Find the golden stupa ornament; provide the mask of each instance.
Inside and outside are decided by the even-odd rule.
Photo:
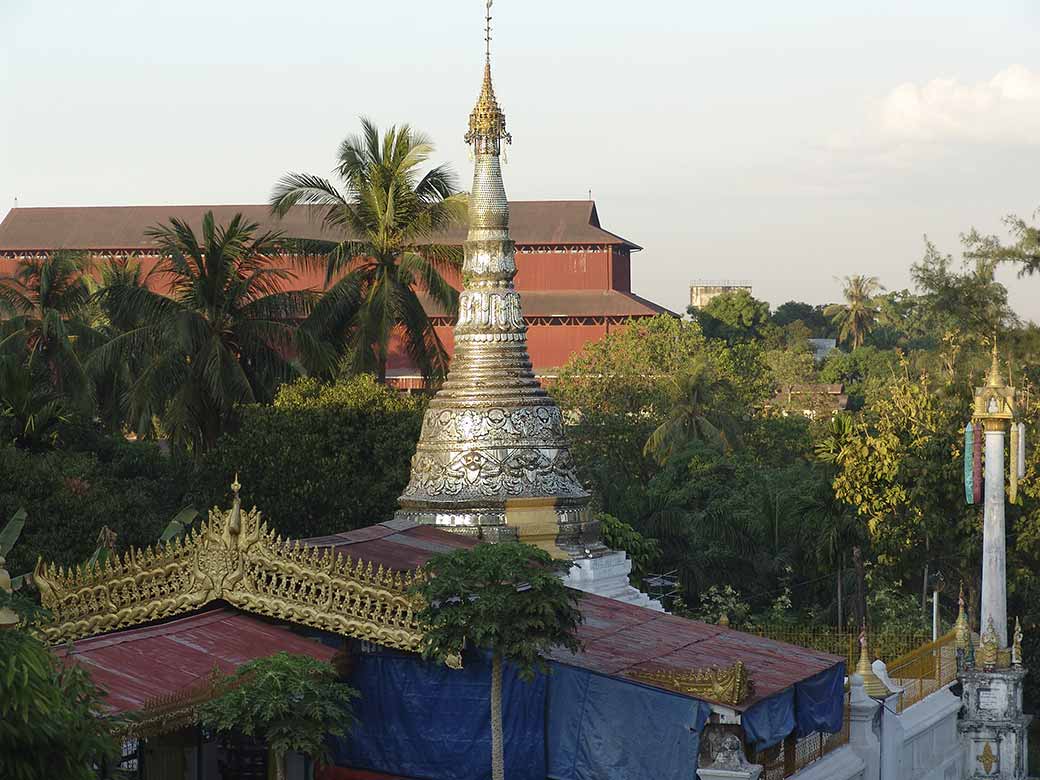
[[[491,12],[492,0],[486,0],[486,15],[485,38],[486,44],[484,76],[480,95],[469,119],[469,129],[465,137],[466,143],[473,145],[476,153],[500,154],[502,140],[511,144],[511,135],[507,132],[505,117],[496,99],[491,74],[490,47],[491,35]]]
[[[528,351],[520,295],[515,288],[515,247],[509,233],[509,208],[502,178],[500,161],[501,141],[511,141],[490,80],[490,1],[487,5],[486,48],[483,86],[465,137],[474,151],[474,177],[470,196],[458,316],[454,332],[455,351],[446,380],[427,408],[412,465],[410,480],[400,499],[397,517],[492,541],[517,538],[542,547],[558,557],[585,556],[605,551],[589,512],[589,495],[577,478],[559,409],[534,376]]]
[[[865,694],[876,699],[885,699],[893,693],[875,673],[869,660],[866,624],[861,627],[860,641],[860,655],[854,673],[860,676],[863,681]]]
[[[970,629],[966,614],[963,585],[961,585],[958,601],[958,615],[954,626],[956,641],[956,647],[966,651],[971,640]]]

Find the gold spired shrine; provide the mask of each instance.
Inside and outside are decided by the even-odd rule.
[[[509,210],[499,161],[503,142],[512,142],[492,84],[490,53],[490,6],[488,2],[484,75],[480,96],[470,116],[466,142],[472,146],[475,162],[457,322],[454,332],[455,351],[445,383],[430,403],[412,464],[411,479],[399,501],[399,517],[494,541],[516,538],[541,546],[558,555],[601,551],[597,530],[588,513],[589,495],[579,483],[564,432],[560,410],[532,374],[520,297],[513,284],[517,272],[514,244],[509,235]]]
[[[973,418],[965,430],[965,490],[967,502],[977,504],[984,498],[980,640],[977,650],[971,645],[971,635],[964,631],[967,646],[961,666],[963,714],[958,726],[966,751],[966,777],[1020,780],[1028,776],[1027,730],[1030,717],[1023,714],[1023,683],[1026,672],[1021,651],[1022,631],[1018,621],[1009,642],[1007,618],[1005,500],[1016,501],[1018,480],[1024,476],[1025,444],[1021,393],[1003,377],[994,338],[991,368],[984,385],[975,389]],[[1005,491],[1005,436],[1010,429],[1010,463],[1008,487]]]
[[[589,514],[590,495],[579,482],[565,433],[560,409],[535,378],[528,352],[521,298],[513,283],[516,273],[515,248],[509,232],[509,209],[501,172],[502,144],[512,142],[493,88],[490,57],[491,17],[487,2],[484,71],[480,96],[470,116],[465,140],[472,148],[475,161],[457,321],[454,332],[455,351],[447,378],[426,411],[407,486],[399,499],[398,520],[435,525],[445,530],[492,542],[518,539],[543,548],[556,557],[575,561],[565,581],[577,589],[660,609],[660,604],[628,584],[631,563],[623,552],[612,552],[601,543],[598,525]]]

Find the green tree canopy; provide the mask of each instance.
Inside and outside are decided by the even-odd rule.
[[[867,336],[877,326],[878,310],[875,300],[876,295],[883,290],[877,277],[859,275],[845,276],[843,294],[845,300],[844,304],[832,304],[826,307],[824,311],[836,328],[839,340],[850,345],[853,349],[862,346]]]
[[[740,289],[715,296],[702,308],[690,310],[692,315],[700,325],[706,337],[722,339],[730,343],[745,342],[762,338],[769,334],[770,318],[769,304],[754,298],[747,290]]]
[[[383,384],[394,335],[425,377],[442,377],[447,371],[447,355],[425,311],[420,295],[426,295],[447,314],[456,313],[458,294],[442,275],[461,267],[460,247],[435,243],[434,236],[464,219],[466,198],[457,192],[455,175],[445,164],[421,172],[435,150],[430,138],[406,125],[390,127],[383,135],[371,121],[362,117],[362,134],[346,138],[340,146],[336,171],[342,183],[342,191],[324,177],[290,172],[277,183],[270,199],[274,213],[283,217],[294,205],[303,204],[318,207],[324,228],[344,237],[339,243],[310,247],[323,253],[328,289],[306,324],[323,338],[348,339],[347,365],[354,371],[374,372]]]
[[[492,768],[494,780],[504,780],[501,695],[503,662],[514,664],[523,679],[531,679],[537,671],[545,668],[544,655],[557,646],[576,652],[581,648],[576,632],[581,621],[576,592],[567,589],[557,575],[558,564],[544,551],[526,544],[511,542],[496,544],[486,544],[433,557],[425,568],[425,575],[416,588],[426,605],[419,615],[424,631],[422,650],[425,657],[441,659],[457,656],[468,646],[487,650],[492,656],[491,715],[492,725]]]
[[[103,716],[103,694],[95,687],[86,671],[78,665],[61,663],[53,652],[28,631],[23,627],[0,629],[0,774],[7,780],[94,780],[97,776],[95,766],[103,765],[118,755],[113,723]],[[24,619],[32,620],[32,612],[25,600],[10,596],[0,587],[0,608],[16,606]]]
[[[312,363],[328,359],[321,343],[295,324],[310,313],[315,294],[284,289],[296,276],[280,263],[279,233],[258,233],[258,227],[236,214],[226,226],[217,226],[211,211],[203,217],[201,240],[188,223],[175,219],[148,232],[163,258],[153,274],[170,288],[167,296],[139,284],[116,283],[101,290],[101,301],[115,319],[138,325],[114,338],[91,354],[89,363],[98,374],[111,374],[117,365],[130,359],[146,361],[128,391],[128,419],[139,422],[159,415],[166,435],[176,444],[200,452],[210,449],[233,418],[235,405],[270,400],[279,384],[297,373],[288,356],[295,353]]]
[[[355,721],[351,702],[358,693],[340,679],[332,666],[307,656],[279,652],[244,664],[230,677],[228,689],[219,697],[203,704],[199,710],[199,720],[207,728],[226,733],[240,733],[262,739],[271,751],[279,780],[286,777],[285,755],[293,750],[318,760],[328,760],[327,735],[343,736]]]

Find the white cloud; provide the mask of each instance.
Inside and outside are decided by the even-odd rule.
[[[985,82],[966,84],[954,79],[935,79],[923,84],[905,83],[893,88],[875,107],[873,124],[882,141],[940,143],[959,142],[1015,144],[1040,144],[1040,74],[1022,65],[1012,65]]]

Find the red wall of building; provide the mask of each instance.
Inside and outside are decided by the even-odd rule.
[[[588,251],[578,250],[562,252],[518,252],[516,258],[518,270],[515,283],[519,290],[566,290],[611,289],[612,270],[609,251]]]

